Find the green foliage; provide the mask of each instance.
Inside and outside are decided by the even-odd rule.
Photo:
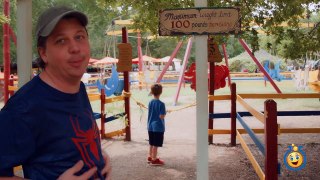
[[[229,67],[229,71],[232,72],[240,72],[241,70],[241,61],[240,60],[236,60],[230,64]]]
[[[230,58],[234,57],[241,53],[243,50],[236,38],[243,38],[251,47],[252,51],[258,51],[261,47],[270,51],[275,55],[280,55],[286,59],[298,60],[307,53],[314,53],[320,50],[320,26],[306,28],[300,27],[299,22],[319,23],[320,18],[319,7],[313,9],[309,8],[311,4],[320,3],[320,0],[292,0],[288,1],[280,0],[228,0],[224,1],[218,0],[207,0],[208,7],[239,7],[242,20],[242,33],[237,37],[221,35],[213,37],[219,44],[223,43],[227,43],[227,51]],[[90,38],[92,57],[99,59],[106,55],[107,43],[107,37],[105,33],[114,19],[133,19],[135,24],[128,28],[138,29],[143,33],[142,37],[158,34],[158,13],[161,9],[184,8],[189,8],[194,7],[194,0],[136,0],[132,1],[122,0],[80,0],[76,1],[70,0],[32,0],[32,6],[33,28],[42,10],[54,5],[67,5],[84,12],[88,15],[90,22],[88,26],[88,30]],[[147,45],[148,44],[152,57],[162,57],[170,55],[178,43],[180,37],[170,37],[166,38],[159,38],[150,40],[142,39],[142,48],[144,52]],[[16,1],[10,1],[11,9],[10,24],[15,33],[16,31]],[[137,57],[137,52],[135,49],[137,42],[137,38],[128,38],[133,47],[133,57]],[[176,57],[183,59],[186,44],[184,44]],[[11,43],[11,56],[13,63],[15,60],[16,49]],[[34,56],[37,56],[35,42],[33,42]],[[193,52],[190,57],[192,62],[195,60],[195,56]],[[266,35],[259,34],[258,30],[264,31]],[[4,21],[3,16],[0,15],[0,22]],[[117,37],[117,42],[121,42],[121,37]],[[285,21],[288,26],[281,26]],[[121,29],[121,27],[116,27],[115,31]],[[133,37],[137,34],[129,34]],[[1,44],[3,39],[0,38]],[[253,24],[257,25],[254,28]],[[2,57],[2,50],[0,54]]]
[[[10,19],[7,18],[4,14],[0,13],[0,23],[1,25],[5,23],[10,23]]]

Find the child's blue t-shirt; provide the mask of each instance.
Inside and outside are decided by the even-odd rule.
[[[23,165],[24,177],[31,179],[57,179],[62,173],[76,164],[79,160],[83,160],[84,166],[78,174],[79,175],[91,168],[96,166],[98,170],[94,178],[102,178],[101,171],[105,164],[104,160],[102,156],[99,132],[97,125],[93,117],[93,112],[83,82],[78,93],[72,94],[63,93],[53,88],[42,81],[39,76],[35,76],[34,78],[14,94],[0,112],[0,176],[13,176],[12,166]]]
[[[159,132],[165,132],[165,120],[160,119],[160,115],[164,115],[166,114],[166,110],[165,105],[163,102],[158,99],[153,99],[149,102],[148,109],[148,122],[147,127],[148,125],[148,131]]]

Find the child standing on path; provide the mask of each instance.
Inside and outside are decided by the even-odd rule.
[[[162,147],[163,143],[165,128],[165,122],[164,117],[165,119],[166,111],[165,104],[159,99],[161,94],[162,94],[162,88],[161,84],[155,84],[151,86],[151,94],[155,97],[149,102],[148,109],[148,121],[147,128],[148,126],[149,144],[150,144],[148,162],[152,165],[164,165],[164,161],[161,160],[157,157],[158,147]]]

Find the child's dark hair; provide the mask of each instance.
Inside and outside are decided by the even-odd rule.
[[[162,85],[157,83],[155,85],[154,83],[151,87],[151,94],[153,94],[155,96],[160,96],[158,95],[162,94]]]

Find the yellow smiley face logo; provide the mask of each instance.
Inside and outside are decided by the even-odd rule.
[[[301,166],[303,162],[303,157],[300,152],[292,152],[289,154],[288,155],[286,159],[289,166],[293,168],[297,168]]]

